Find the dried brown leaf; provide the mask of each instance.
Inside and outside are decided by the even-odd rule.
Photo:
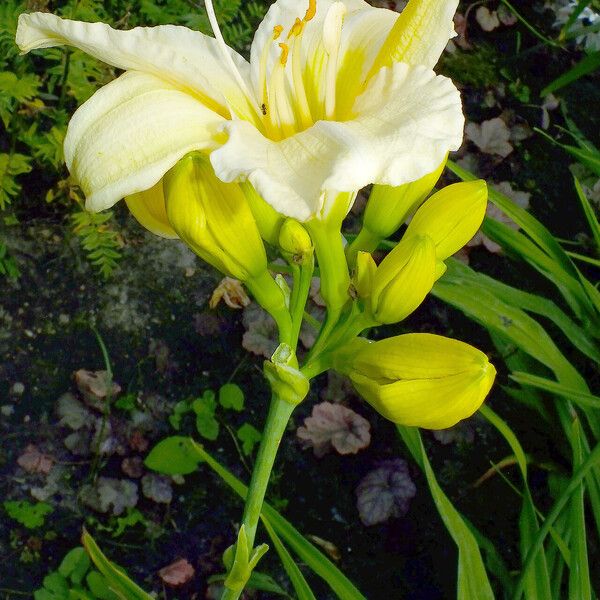
[[[48,475],[54,464],[55,460],[52,456],[42,453],[34,444],[29,444],[21,455],[17,459],[17,464],[29,473],[40,473],[38,474]]]
[[[185,559],[181,559],[161,569],[158,574],[161,579],[166,585],[173,586],[178,586],[183,585],[190,581],[195,576],[195,571],[191,564]]]
[[[314,406],[310,417],[306,418],[303,425],[297,429],[297,437],[301,440],[304,447],[312,447],[315,455],[322,458],[333,447],[340,455],[355,454],[360,450],[366,448],[370,443],[370,425],[368,421],[352,410],[340,404],[335,404],[328,402],[323,402]]]

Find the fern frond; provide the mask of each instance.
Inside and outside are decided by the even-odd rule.
[[[114,214],[110,211],[102,213],[91,213],[83,210],[72,213],[71,218],[74,233],[78,236],[89,260],[103,278],[108,279],[116,268],[121,255],[119,250],[122,245],[119,234],[110,227],[110,222]]]
[[[25,155],[17,153],[10,154],[0,153],[0,210],[3,210],[21,190],[21,186],[16,180],[17,176],[31,171],[31,158]]]

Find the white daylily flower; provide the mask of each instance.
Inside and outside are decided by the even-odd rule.
[[[22,51],[62,45],[72,45],[126,72],[93,95],[72,117],[65,142],[66,165],[85,192],[88,210],[99,211],[111,206],[122,198],[151,190],[177,161],[194,149],[209,153],[217,176],[225,182],[249,180],[266,201],[279,212],[302,221],[327,217],[339,192],[353,192],[370,183],[396,186],[418,179],[437,168],[449,150],[457,150],[462,138],[463,118],[459,93],[451,82],[432,70],[453,32],[452,17],[459,0],[411,0],[400,16],[393,11],[371,7],[365,0],[307,0],[308,9],[296,0],[276,0],[255,34],[249,63],[223,43],[210,0],[205,1],[216,39],[179,26],[138,27],[128,31],[117,31],[104,24],[68,21],[46,13],[22,14],[19,21],[16,40]]]

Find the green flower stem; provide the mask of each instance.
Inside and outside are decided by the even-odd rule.
[[[271,403],[257,458],[248,491],[242,522],[245,528],[249,548],[251,553],[253,547],[257,528],[267,488],[279,446],[295,405],[281,399],[274,394]],[[242,592],[225,588],[220,600],[237,600]]]
[[[268,483],[280,443],[295,406],[281,399],[277,396],[273,395],[267,419],[249,488],[242,522],[245,526],[249,547],[253,547],[257,527]]]
[[[346,255],[348,263],[351,268],[355,268],[357,253],[361,251],[372,253],[379,245],[381,241],[381,238],[363,226],[358,235],[354,239],[346,248]]]
[[[292,319],[285,303],[285,299],[282,291],[266,269],[262,275],[246,280],[245,283],[257,302],[273,317],[278,326],[280,342],[288,343],[292,338]]]
[[[341,223],[313,219],[304,223],[313,241],[320,271],[321,283],[321,294],[327,305],[328,312],[339,315],[342,308],[349,299],[350,278],[344,250],[343,239],[340,231]]]
[[[291,341],[287,343],[293,348],[296,348],[305,310],[306,304],[310,290],[313,272],[314,272],[314,258],[312,255],[306,259],[306,264],[301,264],[294,269],[294,280],[293,291],[290,306],[290,312],[292,320],[292,324]]]

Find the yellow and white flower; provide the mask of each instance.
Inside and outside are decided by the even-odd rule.
[[[307,0],[304,6],[297,0],[276,0],[256,32],[249,62],[224,44],[210,0],[205,1],[216,38],[178,26],[139,27],[128,31],[117,31],[104,24],[70,21],[45,13],[21,14],[16,39],[22,51],[64,45],[74,46],[126,72],[97,92],[73,115],[64,144],[67,166],[85,193],[89,210],[100,211],[133,194],[153,194],[153,207],[164,174],[189,152],[197,150],[209,154],[216,174],[223,182],[248,181],[278,213],[301,220],[326,219],[338,201],[347,211],[357,189],[371,183],[396,186],[415,180],[435,170],[450,150],[457,149],[462,139],[463,118],[459,93],[451,81],[432,70],[453,32],[452,17],[459,0],[411,0],[401,14],[371,6],[363,0]],[[137,197],[138,217],[145,204]]]

